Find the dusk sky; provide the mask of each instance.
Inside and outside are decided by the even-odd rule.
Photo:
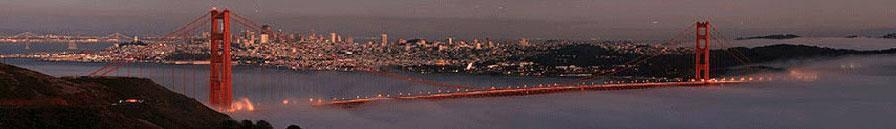
[[[0,33],[18,33],[26,31],[41,33],[68,33],[101,34],[115,32],[140,35],[166,33],[201,15],[213,7],[226,8],[261,23],[282,27],[284,31],[308,33],[312,31],[323,33],[335,32],[358,37],[374,37],[381,33],[387,33],[405,38],[436,38],[450,36],[461,38],[483,38],[487,37],[513,39],[521,37],[536,38],[599,39],[667,39],[698,19],[706,19],[731,37],[769,34],[788,33],[810,36],[829,36],[864,35],[877,36],[896,31],[896,1],[892,0],[721,0],[603,0],[599,1],[575,0],[359,0],[198,0],[194,1],[174,0],[1,0],[0,5]]]

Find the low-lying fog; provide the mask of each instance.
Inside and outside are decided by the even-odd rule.
[[[778,80],[770,82],[702,87],[678,87],[615,91],[595,91],[513,97],[402,101],[387,101],[365,104],[355,108],[313,107],[307,101],[284,104],[277,102],[262,102],[254,112],[235,112],[230,114],[237,119],[262,119],[270,121],[280,128],[292,123],[309,128],[515,128],[879,128],[896,127],[893,121],[896,117],[896,56],[867,56],[845,57],[808,62],[804,61],[795,61],[766,64],[777,67],[786,67],[790,70],[770,74],[802,78],[789,80]]]

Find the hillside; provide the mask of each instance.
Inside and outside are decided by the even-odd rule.
[[[115,129],[125,128],[134,129],[175,128],[217,128],[223,121],[231,119],[229,116],[215,111],[195,100],[169,90],[147,79],[124,77],[66,77],[58,78],[10,65],[0,63],[0,128],[14,128],[18,129],[39,128],[72,128]],[[119,100],[137,98],[145,101],[144,103],[134,104],[117,104]]]

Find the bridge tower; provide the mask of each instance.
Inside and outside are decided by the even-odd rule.
[[[230,108],[232,99],[231,61],[231,49],[230,10],[218,11],[214,8],[210,13],[210,22],[211,27],[209,41],[211,51],[210,52],[210,95],[209,93],[210,104],[219,108]]]
[[[709,73],[710,69],[709,68],[709,43],[710,45],[709,38],[710,34],[708,32],[708,28],[710,25],[708,21],[702,22],[696,22],[696,41],[695,56],[696,54],[695,61],[695,80],[705,82],[710,80]]]

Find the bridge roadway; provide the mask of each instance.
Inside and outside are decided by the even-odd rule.
[[[704,82],[700,81],[674,82],[656,82],[634,83],[606,84],[590,85],[568,86],[536,86],[524,88],[507,88],[470,91],[453,92],[447,91],[443,93],[425,94],[411,95],[403,94],[394,97],[388,96],[385,97],[381,95],[373,98],[362,98],[339,100],[334,100],[327,102],[323,102],[320,100],[315,101],[312,99],[312,104],[316,106],[338,106],[349,107],[369,102],[388,100],[402,100],[425,99],[437,99],[460,98],[498,97],[509,96],[521,96],[542,94],[563,92],[576,91],[583,91],[587,90],[592,91],[617,90],[651,88],[677,86],[696,86],[711,85],[728,84],[743,83],[757,81],[751,78],[748,80],[737,80],[733,79],[729,80],[712,80]]]

